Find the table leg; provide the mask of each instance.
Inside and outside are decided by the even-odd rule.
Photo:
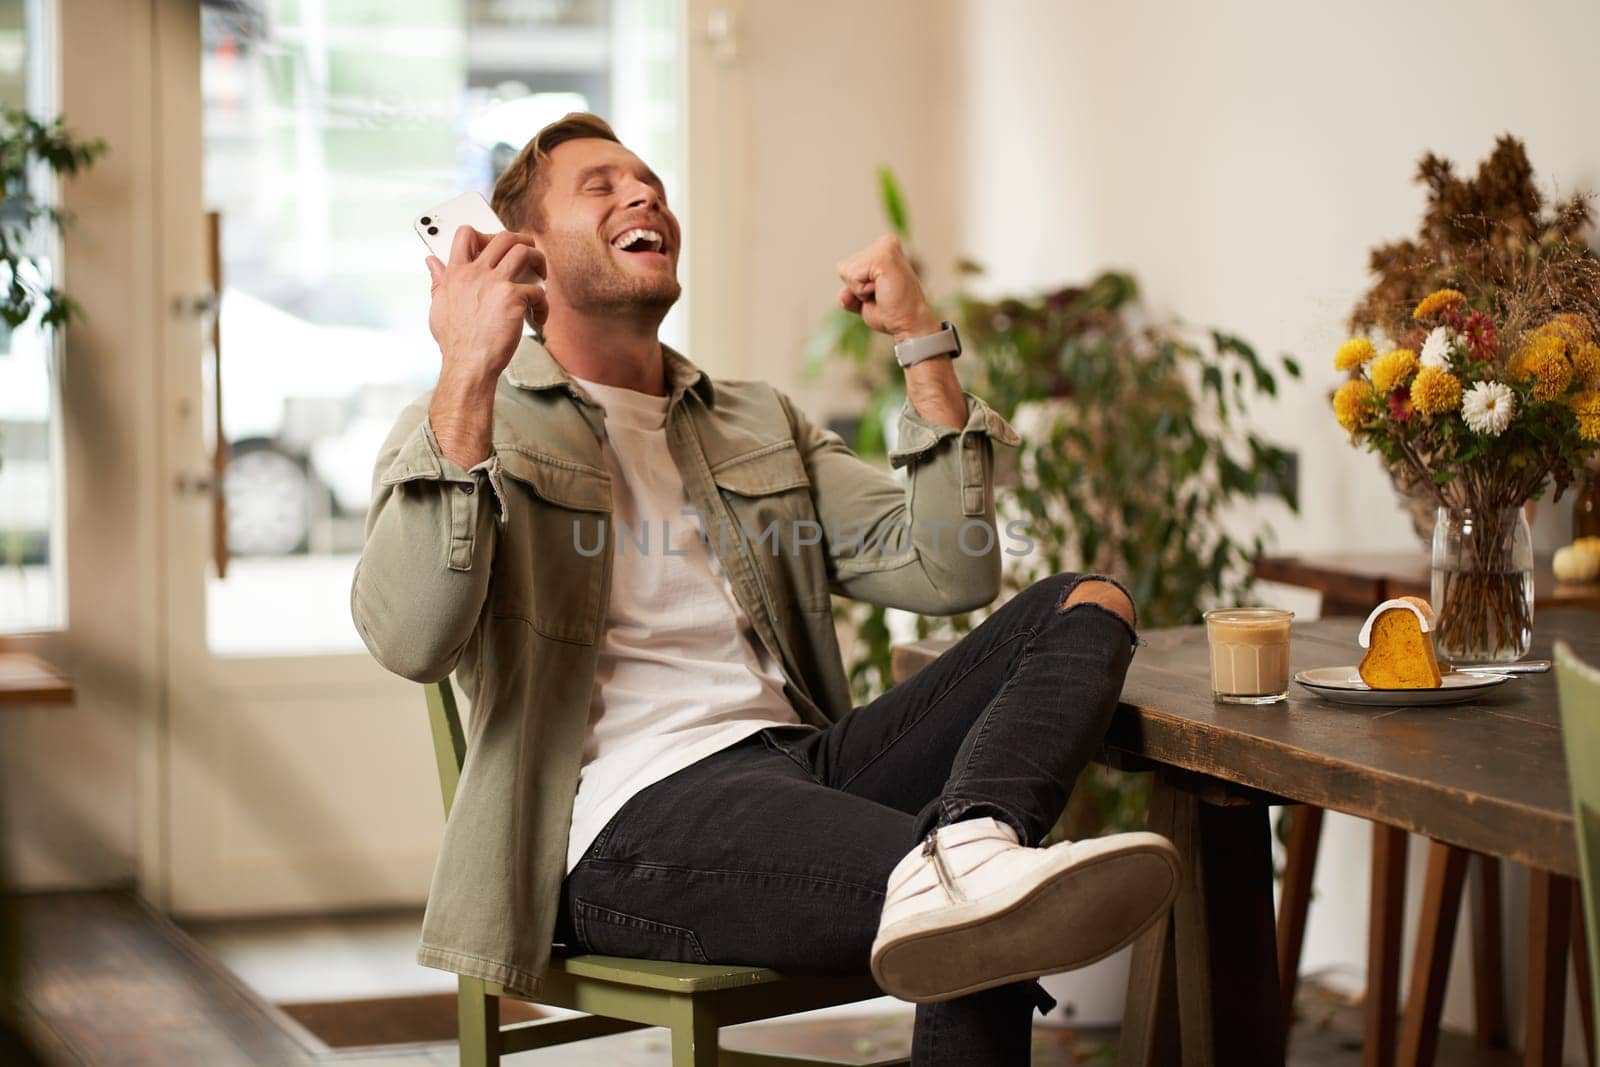
[[[1530,869],[1529,898],[1529,955],[1527,989],[1524,1064],[1557,1067],[1561,1063],[1564,1026],[1565,984],[1572,905],[1573,883],[1571,879],[1538,869]]]
[[[1583,891],[1580,883],[1572,897],[1571,939],[1574,974],[1585,1044],[1585,1055],[1590,1067],[1595,1067],[1596,1059],[1594,1006],[1592,996],[1592,977],[1583,902]]]
[[[1475,1014],[1475,1032],[1478,1043],[1485,1048],[1504,1048],[1509,1044],[1504,999],[1501,882],[1499,858],[1475,853],[1471,871],[1470,903],[1473,942]]]
[[[1403,1021],[1400,1048],[1400,1063],[1405,1067],[1432,1067],[1437,1051],[1440,1019],[1467,870],[1472,854],[1462,849],[1438,842],[1431,842],[1412,970],[1412,981]]]
[[[1134,946],[1119,1047],[1118,1067],[1161,1067],[1179,1062],[1176,973],[1173,924],[1170,914],[1140,937]],[[1151,797],[1147,819],[1148,829],[1176,840],[1175,815],[1176,790],[1158,785]]]
[[[1193,794],[1178,792],[1174,800],[1174,841],[1185,861],[1185,883],[1172,913],[1183,1065],[1283,1065],[1286,1043],[1281,1024],[1272,894],[1271,836],[1266,805],[1255,804],[1221,806],[1203,803]]]
[[[1284,815],[1288,820],[1286,854],[1277,921],[1278,968],[1282,999],[1282,1024],[1286,1035],[1292,1026],[1301,954],[1324,813],[1323,809],[1310,805],[1296,805],[1285,809]]]
[[[1394,1062],[1397,1031],[1397,1005],[1399,997],[1401,951],[1404,928],[1407,831],[1374,823],[1370,891],[1369,936],[1363,1048],[1363,1067],[1390,1067]]]
[[[1161,1067],[1179,1062],[1176,973],[1172,922],[1169,914],[1139,938],[1134,946],[1118,1053],[1118,1067]]]

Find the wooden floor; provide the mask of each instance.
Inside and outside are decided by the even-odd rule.
[[[204,1064],[213,1067],[337,1064],[352,1067],[445,1067],[456,1063],[454,1045],[444,1043],[334,1050],[235,978],[184,932],[125,892],[25,895],[10,898],[23,949],[21,1027],[44,1064],[171,1065]],[[904,1016],[814,1022],[752,1024],[724,1032],[727,1046],[828,1057],[844,1062],[865,1062],[909,1053],[910,1023]],[[1303,1067],[1343,1067],[1360,1063],[1360,1008],[1323,994],[1313,994],[1292,1037],[1291,1063]],[[509,1062],[528,1065],[603,1064],[619,1067],[660,1067],[671,1060],[665,1031],[647,1030],[522,1055]],[[1115,1063],[1115,1033],[1083,1033],[1040,1027],[1035,1030],[1033,1065],[1037,1067]],[[1488,1067],[1517,1062],[1506,1053],[1483,1053],[1461,1036],[1445,1035],[1438,1062],[1467,1067]]]

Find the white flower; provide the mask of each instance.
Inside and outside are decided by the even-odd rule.
[[[1454,338],[1450,330],[1442,325],[1433,329],[1427,337],[1422,348],[1419,361],[1421,366],[1448,369],[1448,357]]]
[[[1465,422],[1475,432],[1496,437],[1506,429],[1515,412],[1515,397],[1510,387],[1501,382],[1485,381],[1475,383],[1466,394],[1462,403],[1462,411]]]

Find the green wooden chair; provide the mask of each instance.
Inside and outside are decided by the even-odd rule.
[[[465,976],[458,977],[460,1063],[465,1067],[496,1065],[502,1055],[654,1026],[671,1030],[672,1067],[795,1067],[836,1061],[719,1049],[718,1028],[882,996],[870,977],[786,976],[770,969],[727,965],[700,965],[630,959],[588,954],[553,958],[537,1003],[587,1013],[583,1016],[499,1026],[499,1000],[509,995],[496,983]],[[467,745],[450,680],[426,686],[428,708],[446,816],[452,805]],[[879,1062],[875,1067],[900,1067],[910,1060],[899,1058]]]
[[[1583,662],[1565,642],[1557,642],[1554,648],[1564,746],[1573,797],[1576,835],[1580,862],[1582,902],[1590,968],[1600,967],[1600,669]],[[1596,1018],[1600,1018],[1600,973],[1590,975],[1589,987]],[[1590,1049],[1591,1063],[1596,1050]]]

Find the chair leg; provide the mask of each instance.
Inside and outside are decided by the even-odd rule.
[[[1289,821],[1283,877],[1277,922],[1277,945],[1283,1026],[1286,1036],[1292,1027],[1300,961],[1324,814],[1323,809],[1310,805],[1298,805],[1286,809],[1285,814]]]
[[[1573,894],[1571,928],[1572,953],[1580,1014],[1585,1043],[1586,1062],[1592,1067],[1596,1065],[1595,1022],[1594,1007],[1585,917],[1583,907],[1583,894],[1580,883],[1580,891]]]
[[[499,998],[486,994],[483,980],[461,976],[458,981],[458,1007],[459,1061],[462,1067],[498,1067],[502,1053],[499,1023]]]
[[[1431,1067],[1437,1052],[1439,1025],[1455,934],[1471,852],[1436,841],[1430,843],[1416,946],[1412,966],[1412,982],[1402,1024],[1399,1062],[1405,1067]]]
[[[1363,1048],[1364,1067],[1391,1067],[1394,1061],[1400,976],[1400,958],[1403,933],[1407,840],[1406,831],[1374,822],[1370,896],[1369,936]]]
[[[677,997],[672,1010],[671,1039],[671,1067],[717,1067],[719,1056],[719,1029],[716,1017],[710,1005],[696,1002],[691,997]]]

